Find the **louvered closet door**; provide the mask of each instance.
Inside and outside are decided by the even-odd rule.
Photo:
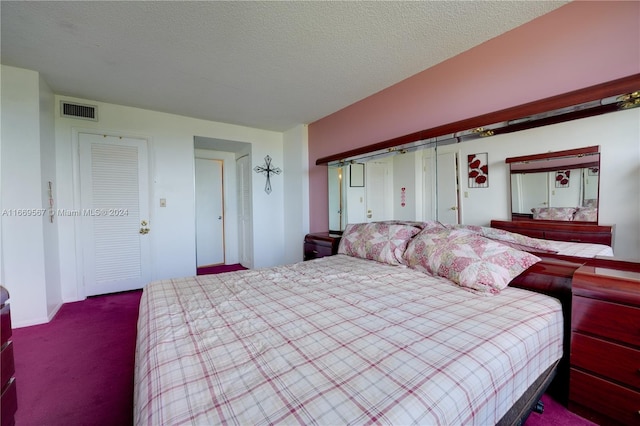
[[[149,237],[152,227],[149,221],[148,168],[147,141],[142,139],[126,138],[89,134],[79,134],[80,162],[81,209],[79,213],[81,220],[81,234],[85,291],[87,296],[143,288],[150,281]]]

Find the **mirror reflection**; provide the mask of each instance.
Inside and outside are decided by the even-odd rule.
[[[594,222],[598,222],[599,163],[600,157],[599,152],[559,158],[544,159],[511,163],[511,196],[512,220],[548,220]]]
[[[332,232],[344,230],[347,224],[388,220],[437,220],[443,223],[454,224],[459,223],[457,176],[457,153],[438,153],[437,144],[426,144],[414,150],[391,150],[381,154],[376,154],[367,159],[360,159],[329,165],[328,172],[329,206],[329,228]]]

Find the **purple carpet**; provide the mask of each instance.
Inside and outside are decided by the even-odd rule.
[[[141,290],[89,298],[84,301],[64,304],[53,320],[47,324],[16,329],[13,333],[16,383],[18,398],[18,409],[15,422],[19,426],[131,425],[133,416],[133,372],[137,316]]]
[[[218,265],[198,267],[197,270],[197,275],[205,275],[221,273],[234,271],[248,269],[243,266],[239,264],[231,264],[229,265]]]
[[[65,304],[49,324],[15,329],[13,335],[18,399],[17,426],[77,426],[81,425],[102,426],[126,426],[132,424],[133,410],[133,378],[136,326],[141,290],[89,298],[85,301]],[[525,426],[584,426],[593,424],[566,410],[561,404],[544,395],[545,409],[543,414],[532,413],[526,422]]]

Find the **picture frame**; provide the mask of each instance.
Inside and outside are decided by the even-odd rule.
[[[570,185],[570,177],[571,171],[569,170],[559,170],[561,171],[556,171],[555,176],[555,187],[558,188],[568,188]]]
[[[488,153],[475,153],[467,156],[468,172],[468,188],[488,188],[489,186]]]

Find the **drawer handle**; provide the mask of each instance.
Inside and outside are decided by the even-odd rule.
[[[313,250],[312,252],[313,254],[317,254],[320,253],[316,250]]]

